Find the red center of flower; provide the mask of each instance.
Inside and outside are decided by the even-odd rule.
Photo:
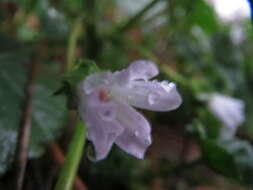
[[[98,93],[99,99],[100,101],[104,102],[108,101],[109,97],[108,96],[108,91],[104,89],[100,89]]]

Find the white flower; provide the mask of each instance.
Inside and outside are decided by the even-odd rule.
[[[159,82],[155,80],[148,81],[159,73],[155,64],[149,61],[141,60],[134,62],[126,69],[112,73],[110,72],[105,72],[92,74],[86,78],[79,84],[78,89],[79,104],[78,107],[81,118],[86,121],[87,127],[87,138],[93,143],[96,154],[96,160],[100,160],[106,157],[114,143],[118,145],[121,149],[141,159],[142,159],[147,148],[151,143],[151,128],[149,122],[138,112],[130,106],[157,111],[168,111],[178,108],[181,103],[181,98],[176,89],[176,85],[173,83],[169,83],[166,81]]]
[[[239,126],[243,123],[245,118],[244,113],[244,103],[242,100],[233,98],[225,95],[217,94],[212,94],[208,103],[208,106],[211,112],[218,118],[222,121],[225,126],[226,127],[221,129],[221,137],[225,139],[227,139],[233,136],[234,136],[235,133],[238,127]]]

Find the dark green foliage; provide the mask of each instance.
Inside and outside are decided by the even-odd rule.
[[[67,109],[76,109],[76,87],[79,82],[92,73],[101,72],[100,68],[106,71],[115,71],[125,68],[132,60],[141,59],[148,59],[157,63],[160,71],[159,80],[167,80],[175,82],[183,100],[183,104],[175,111],[167,113],[143,112],[153,127],[154,136],[153,145],[144,161],[139,161],[115,148],[107,159],[99,163],[84,161],[84,167],[80,168],[80,178],[87,182],[89,189],[132,189],[136,190],[157,189],[174,189],[178,190],[187,189],[196,190],[198,185],[214,183],[219,189],[231,189],[227,184],[221,187],[213,182],[208,174],[198,170],[188,168],[187,163],[191,163],[180,150],[179,156],[172,150],[179,149],[181,140],[187,145],[193,143],[197,150],[189,148],[188,152],[196,152],[206,168],[228,179],[228,183],[244,186],[252,186],[253,178],[253,158],[252,147],[253,125],[253,53],[253,33],[250,20],[237,21],[235,27],[220,20],[213,7],[204,0],[149,0],[145,1],[115,0],[56,0],[52,1],[48,0],[1,0],[0,5],[0,174],[4,175],[11,164],[15,150],[17,135],[26,99],[25,92],[28,80],[28,72],[35,55],[39,57],[40,66],[35,85],[35,93],[33,98],[32,129],[29,153],[29,158],[36,158],[40,168],[44,168],[44,160],[39,158],[43,153],[50,160],[51,154],[45,151],[46,146],[49,142],[54,141],[66,130],[67,135],[56,142],[65,147],[68,142],[65,138],[72,131],[71,124],[65,129]],[[238,129],[238,133],[229,140],[221,139],[220,133],[223,128],[223,123],[211,113],[207,106],[208,98],[213,93],[219,93],[242,99],[245,103],[245,121]],[[32,172],[28,161],[28,176],[36,172],[34,179],[38,179],[47,173],[54,175],[55,169],[53,163],[47,164],[49,170]],[[232,34],[238,25],[243,31],[242,41],[235,41]],[[80,24],[80,34],[73,32],[76,23]],[[43,183],[49,183],[52,187],[54,183],[54,179],[43,179]],[[74,65],[69,71],[61,74],[58,70],[65,71],[69,65]],[[158,131],[170,128],[169,134]],[[34,183],[28,180],[28,185],[34,189]],[[170,142],[171,137],[176,136],[174,144]],[[6,189],[3,185],[0,179],[0,189]],[[65,63],[71,60],[79,60],[74,63]]]
[[[76,62],[70,70],[70,71],[65,74],[63,80],[67,82],[72,86],[76,86],[79,82],[89,75],[93,73],[98,72],[100,71],[95,62],[90,60],[80,60]]]
[[[0,157],[0,172],[2,175],[13,159],[18,128],[20,127],[20,120],[22,116],[22,111],[24,106],[25,96],[25,88],[27,84],[27,70],[25,66],[30,61],[29,54],[22,51],[18,53],[2,53],[0,56],[0,62],[1,68],[0,73],[0,126],[1,134],[0,136],[1,140]],[[53,94],[54,90],[59,84],[59,78],[57,79],[56,69],[47,69],[40,73],[36,81],[34,98],[33,103],[32,128],[31,140],[29,153],[30,157],[40,156],[44,149],[42,145],[60,135],[60,131],[59,131],[63,124],[65,119],[65,102],[63,97],[54,98]]]

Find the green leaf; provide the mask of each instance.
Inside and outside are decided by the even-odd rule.
[[[25,96],[24,91],[27,81],[27,67],[24,67],[23,63],[29,63],[29,54],[24,52],[17,52],[15,53],[10,53],[0,54],[0,61],[1,65],[0,74],[0,136],[1,143],[0,148],[0,174],[4,173],[13,159],[15,148],[16,140],[24,103],[26,97]],[[52,95],[54,90],[59,84],[60,81],[57,79],[55,69],[53,71],[52,67],[48,66],[46,71],[40,73],[35,84],[35,92],[33,100],[32,127],[31,139],[30,143],[29,154],[30,157],[39,156],[43,151],[43,144],[53,139],[60,134],[60,130],[63,125],[65,114],[65,102],[63,97],[56,97]]]
[[[200,119],[205,125],[206,132],[209,139],[214,139],[218,138],[221,125],[220,121],[212,114],[206,109],[201,108],[198,112],[199,114]]]
[[[229,141],[227,141],[222,143],[222,146],[228,151],[233,154],[234,158],[236,162],[237,163],[241,178],[241,182],[248,185],[253,185],[253,150],[251,145],[247,142],[242,140],[237,139],[233,139]]]
[[[74,14],[75,15],[80,13],[84,7],[84,1],[80,0],[63,0],[63,2],[62,3],[64,8],[72,14]]]
[[[191,23],[192,25],[196,24],[202,28],[207,34],[210,34],[216,31],[219,27],[219,25],[217,17],[215,14],[214,10],[212,8],[206,1],[202,0],[200,0],[193,2],[194,4],[193,10],[191,14]]]
[[[225,176],[238,180],[239,180],[239,172],[234,158],[232,154],[225,149],[214,141],[212,140],[206,140],[201,142],[201,147],[203,155],[204,160],[209,167],[222,174]]]
[[[74,65],[69,72],[65,74],[64,79],[64,81],[67,81],[71,86],[75,86],[82,80],[89,75],[96,72],[100,72],[100,70],[97,66],[95,62],[90,60],[78,60]]]
[[[66,104],[65,97],[59,96],[53,96],[54,91],[60,84],[60,76],[57,77],[56,70],[53,68],[47,67],[43,72],[39,74],[37,78],[37,82],[35,86],[35,91],[33,105],[33,121],[30,152],[30,156],[38,156],[42,153],[43,149],[41,145],[47,142],[51,141],[56,137],[60,135],[62,127],[66,120]]]

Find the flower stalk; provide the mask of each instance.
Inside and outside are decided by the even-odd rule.
[[[60,174],[55,187],[55,190],[71,190],[73,185],[74,180],[76,176],[79,164],[81,159],[85,144],[86,138],[86,128],[84,122],[80,120],[78,120],[74,128],[74,133],[72,139],[70,143],[66,157],[64,161],[63,167]],[[75,59],[75,54],[78,38],[80,37],[82,30],[82,26],[83,17],[81,16],[77,18],[75,22],[69,38],[66,62],[66,71],[70,71],[74,63]]]
[[[64,162],[64,165],[61,172],[54,190],[71,190],[77,171],[79,163],[80,162],[85,143],[86,138],[86,129],[85,125],[83,121],[79,120],[76,125],[74,131],[72,142],[70,144],[66,158]]]

